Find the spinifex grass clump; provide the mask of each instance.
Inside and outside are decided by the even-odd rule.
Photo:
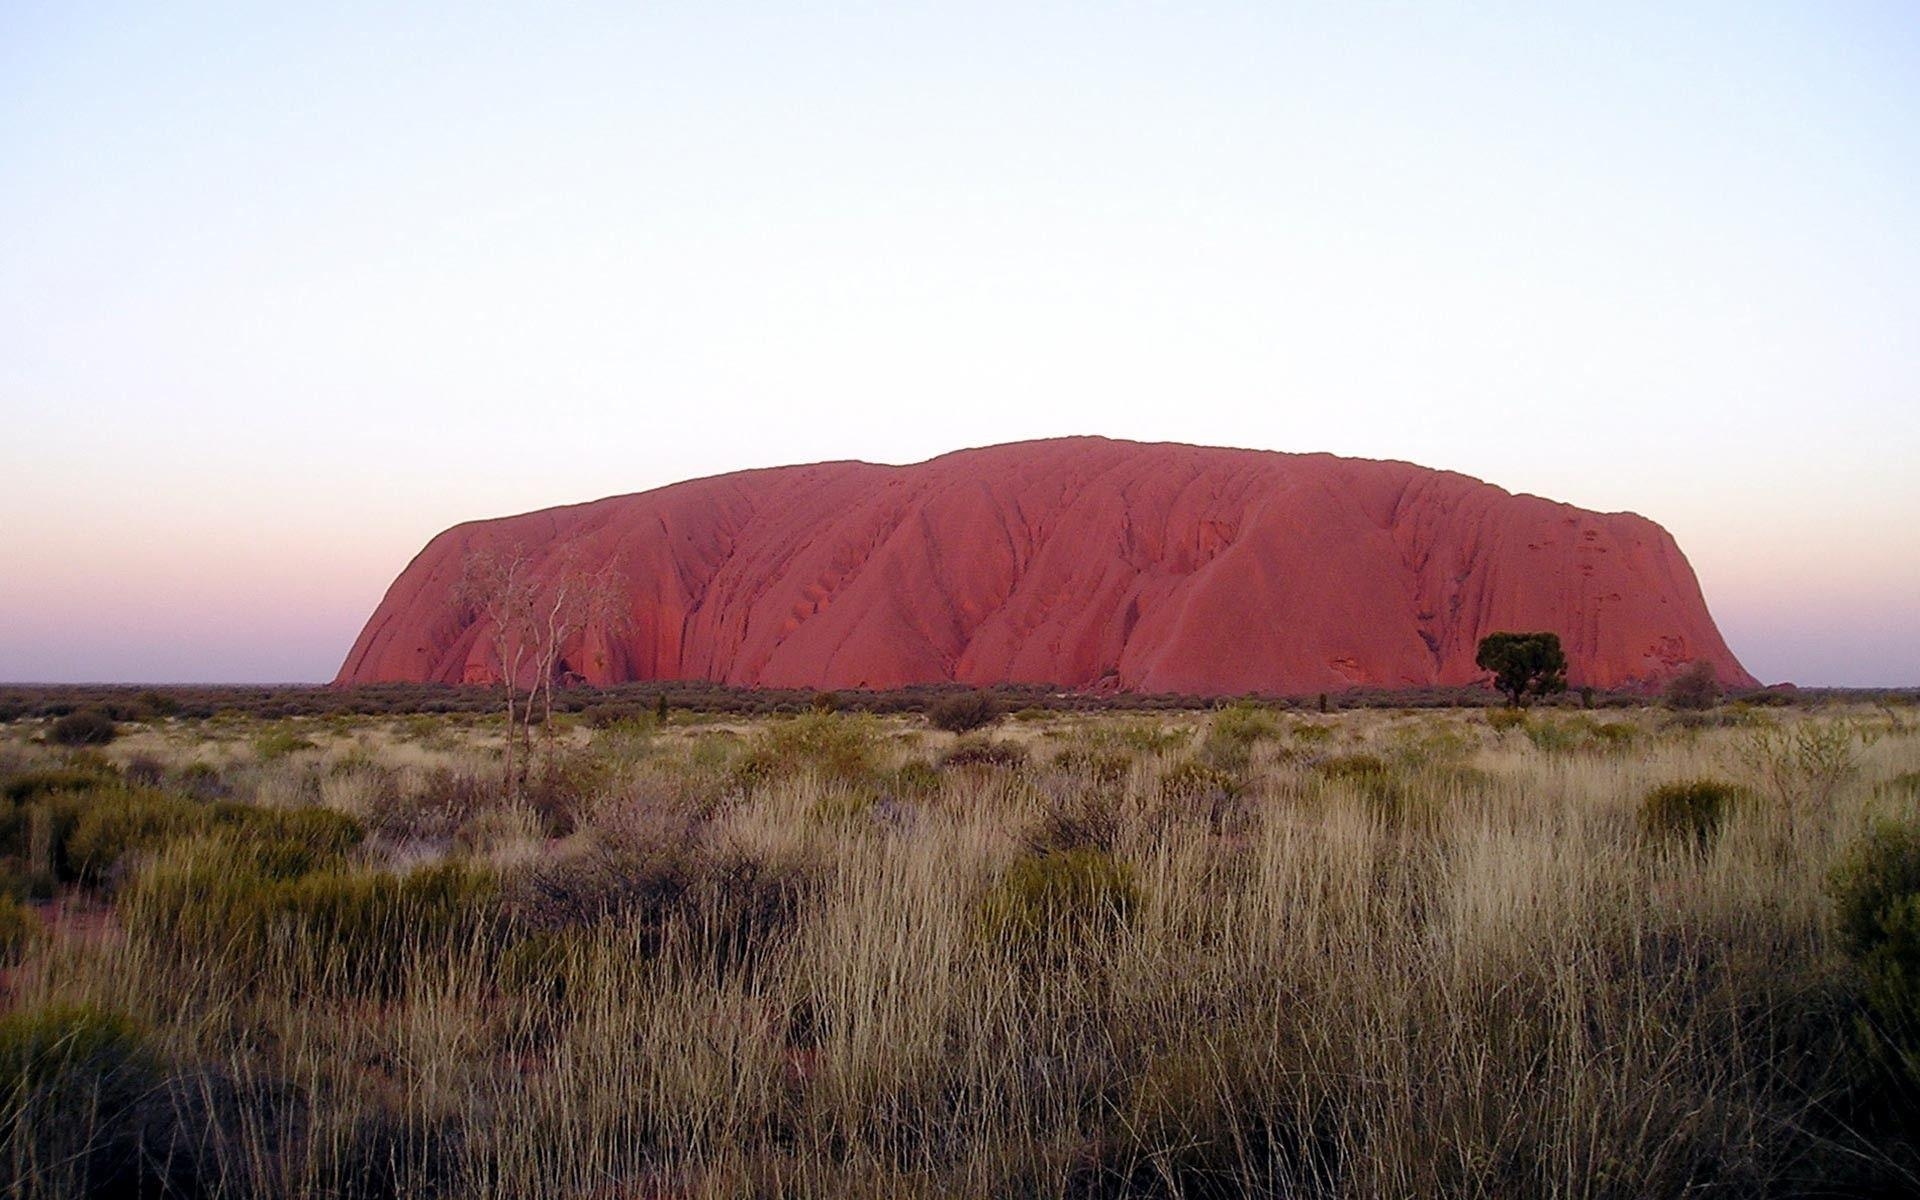
[[[30,906],[25,904],[8,889],[0,889],[0,968],[15,966],[27,951],[33,947],[42,934],[42,922]],[[7,879],[0,883],[11,883]]]
[[[1841,944],[1859,968],[1865,1010],[1859,1023],[1860,1039],[1870,1055],[1883,1064],[1910,1112],[1920,1112],[1920,823],[1882,823],[1852,847],[1831,874],[1830,888],[1836,906]]]
[[[1638,827],[1643,837],[1653,842],[1678,842],[1702,850],[1711,843],[1732,811],[1749,797],[1744,787],[1707,777],[1663,784],[1651,790],[1642,798],[1637,815]]]
[[[875,719],[862,715],[845,715],[829,712],[813,712],[769,723],[757,735],[747,753],[734,765],[734,778],[741,786],[750,788],[774,779],[788,778],[810,771],[820,778],[848,782],[866,781],[875,768],[878,749]]]
[[[1010,946],[1034,947],[1074,942],[1098,936],[1126,923],[1141,899],[1132,868],[1105,851],[1085,846],[1020,857],[993,883],[980,902],[981,929],[989,941]]]
[[[1416,813],[1428,811],[1433,805],[1421,802],[1410,794],[1403,773],[1378,755],[1360,752],[1329,756],[1316,762],[1313,769],[1318,776],[1329,784],[1348,789],[1363,800],[1374,817],[1390,825],[1397,825]]]
[[[1159,781],[1161,794],[1169,800],[1188,801],[1203,801],[1237,796],[1245,789],[1244,780],[1238,773],[1215,765],[1203,757],[1184,758],[1163,772]]]
[[[89,1006],[57,1006],[19,1010],[0,1017],[0,1177],[9,1196],[118,1195],[156,1194],[165,1176],[153,1167],[167,1155],[166,1107],[157,1090],[164,1077],[164,1063],[144,1030],[126,1016]]]
[[[414,957],[438,955],[474,935],[490,921],[497,883],[489,872],[457,862],[400,873],[348,867],[335,849],[287,835],[232,833],[174,845],[131,883],[123,908],[131,933],[168,956],[198,962],[236,986],[250,986],[267,977],[298,981],[300,986],[351,995],[388,996],[397,992]]]
[[[1284,732],[1277,715],[1262,706],[1248,702],[1241,702],[1221,710],[1215,714],[1201,750],[1202,757],[1210,764],[1229,771],[1243,770],[1248,764],[1253,746],[1262,741],[1279,740]]]
[[[1024,766],[1028,760],[1028,751],[1018,743],[993,739],[979,735],[967,735],[958,740],[940,755],[939,765],[944,768],[994,768],[1009,769]]]

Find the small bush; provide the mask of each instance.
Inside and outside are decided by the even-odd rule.
[[[143,788],[159,788],[165,781],[167,772],[166,765],[160,760],[150,755],[141,754],[133,757],[124,769],[123,775],[125,782],[131,786]]]
[[[1746,791],[1737,785],[1717,780],[1703,778],[1670,783],[1654,788],[1643,797],[1638,810],[1638,827],[1643,837],[1653,841],[1684,841],[1702,849],[1711,842],[1734,807],[1746,797]]]
[[[1201,752],[1210,763],[1229,770],[1243,770],[1249,762],[1253,745],[1264,740],[1278,740],[1283,732],[1276,714],[1255,703],[1241,702],[1224,709],[1215,714]]]
[[[431,842],[448,842],[468,823],[501,800],[502,786],[498,776],[488,778],[438,765],[422,775],[416,788],[407,791],[393,790],[367,813],[375,834],[392,841],[421,840]]]
[[[117,735],[117,725],[111,716],[97,709],[83,709],[56,719],[49,728],[47,736],[50,741],[63,746],[96,746],[110,744]]]
[[[596,830],[593,839],[562,858],[545,861],[507,880],[503,896],[509,913],[522,928],[559,934],[610,924],[631,935],[640,951],[651,956],[676,945],[724,968],[749,963],[774,948],[795,923],[814,878],[805,861],[776,859],[710,841],[705,823],[686,814],[658,813],[653,824],[634,823]]]
[[[94,1007],[59,1006],[23,1010],[0,1017],[0,1141],[0,1177],[9,1195],[141,1195],[143,1152],[142,1106],[163,1078],[163,1060],[150,1046],[144,1031],[129,1018]]]
[[[1198,758],[1189,758],[1181,761],[1163,773],[1160,779],[1160,790],[1163,797],[1170,800],[1193,801],[1236,796],[1243,789],[1240,777],[1233,772],[1213,765]]]
[[[1106,852],[1091,848],[1079,848],[1020,858],[988,889],[981,903],[981,925],[990,942],[1018,945],[1080,940],[1127,924],[1141,897],[1132,869]]]
[[[0,968],[17,964],[42,933],[42,923],[32,909],[10,894],[0,893]]]
[[[1314,772],[1329,783],[1343,785],[1361,798],[1378,818],[1390,825],[1397,825],[1407,818],[1414,806],[1401,775],[1382,759],[1372,754],[1357,753],[1327,757],[1314,764]]]
[[[1523,720],[1520,727],[1535,748],[1545,753],[1565,753],[1579,746],[1581,730],[1578,724],[1563,724],[1550,718],[1542,718],[1537,720]]]
[[[1371,754],[1356,753],[1325,758],[1314,764],[1314,769],[1321,777],[1330,780],[1364,784],[1389,777],[1392,773],[1391,768],[1383,759]]]
[[[1036,826],[1023,840],[1029,849],[1039,855],[1076,850],[1093,850],[1108,854],[1113,850],[1120,828],[1119,809],[1111,796],[1092,792],[1075,791],[1053,797]]]
[[[934,764],[918,758],[903,763],[891,775],[884,790],[894,798],[923,798],[937,792],[942,784],[939,768]]]
[[[1028,754],[1024,747],[1014,742],[995,740],[980,736],[968,736],[962,738],[940,756],[939,765],[943,768],[960,768],[975,767],[1015,769],[1027,764]]]
[[[982,728],[995,722],[1001,715],[1000,705],[988,692],[976,690],[942,699],[931,705],[927,713],[927,720],[934,728],[953,733],[964,733]]]
[[[197,799],[208,801],[221,799],[230,795],[232,790],[217,767],[208,763],[195,761],[180,769],[176,786],[181,790]]]
[[[80,811],[65,841],[64,858],[71,875],[91,884],[103,883],[122,861],[137,851],[153,848],[173,838],[208,828],[215,814],[205,806],[159,793],[143,791],[104,791],[93,793],[93,801]]]
[[[1525,728],[1529,722],[1525,711],[1515,708],[1497,708],[1486,710],[1486,721],[1495,731],[1504,732],[1517,728]]]
[[[1856,1032],[1871,1058],[1891,1073],[1898,1086],[1920,1098],[1920,1037],[1920,823],[1880,824],[1848,851],[1830,876],[1828,890],[1834,900],[1841,945],[1860,970],[1865,1014]]]
[[[774,722],[759,732],[749,752],[733,768],[734,781],[747,789],[769,780],[809,770],[829,780],[860,781],[873,772],[877,737],[872,717],[846,716],[830,713],[809,713]]]
[[[461,864],[445,864],[402,875],[328,867],[286,876],[222,842],[210,840],[181,855],[158,862],[136,879],[124,910],[130,931],[214,970],[227,969],[235,983],[272,982],[345,994],[391,998],[405,985],[407,966],[418,953],[444,957],[451,945],[465,940],[488,917],[497,888],[492,874]]]
[[[1685,710],[1704,710],[1712,707],[1721,699],[1722,689],[1711,663],[1704,660],[1695,660],[1669,681],[1663,691],[1663,698],[1672,707]]]
[[[0,795],[17,804],[24,804],[34,800],[64,793],[86,791],[116,782],[112,774],[99,768],[69,767],[26,772],[8,777],[0,788]]]
[[[1601,753],[1624,751],[1636,741],[1639,735],[1638,727],[1628,722],[1595,722],[1588,731],[1589,747]]]
[[[1334,730],[1329,726],[1304,721],[1295,725],[1292,731],[1292,736],[1295,741],[1307,746],[1320,745],[1333,739]]]
[[[595,796],[607,783],[612,764],[605,756],[567,753],[551,757],[527,781],[523,797],[538,818],[545,834],[550,837],[564,837],[576,831],[582,814]]]
[[[1089,747],[1071,747],[1057,755],[1050,764],[1057,771],[1086,776],[1094,786],[1104,789],[1118,788],[1127,782],[1134,764],[1133,755],[1123,751],[1105,751]]]
[[[580,956],[580,939],[572,933],[550,930],[535,930],[522,937],[502,953],[498,966],[497,983],[505,995],[528,1001],[541,1008],[556,1008],[566,1001],[572,968]]]
[[[291,726],[279,726],[263,731],[254,738],[252,745],[256,756],[261,762],[272,761],[287,757],[297,752],[316,748],[316,743],[298,733]]]

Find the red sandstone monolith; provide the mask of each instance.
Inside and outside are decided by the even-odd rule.
[[[610,563],[624,595],[621,618],[570,640],[560,665],[592,683],[704,679],[734,685],[827,689],[877,688],[950,681],[1213,694],[1462,685],[1485,676],[1473,663],[1478,640],[1496,630],[1558,632],[1575,686],[1652,687],[1695,659],[1710,662],[1723,685],[1755,685],[1717,633],[1689,564],[1665,529],[1633,513],[1598,514],[1412,463],[1071,437],[968,450],[905,467],[839,462],[735,473],[587,503],[454,527],[435,537],[393,583],[346,658],[338,683],[498,680],[482,618],[455,597],[470,554],[513,542],[530,550],[535,574]]]

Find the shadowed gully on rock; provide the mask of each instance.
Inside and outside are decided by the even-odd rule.
[[[1412,464],[1250,450],[1069,438],[965,450],[906,467],[839,462],[740,472],[587,503],[454,527],[434,538],[394,582],[346,658],[339,683],[498,681],[488,619],[459,596],[464,567],[475,554],[518,545],[544,587],[583,563],[610,569],[618,586],[617,614],[570,637],[556,668],[597,683],[701,679],[751,687],[880,688],[948,681],[1211,694],[1460,685],[1485,676],[1473,662],[1480,637],[1497,630],[1552,630],[1562,637],[1574,686],[1628,687],[1654,684],[1703,659],[1726,685],[1754,684],[1719,636],[1688,562],[1665,529],[1633,513],[1598,514]]]

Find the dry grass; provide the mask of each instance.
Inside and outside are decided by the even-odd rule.
[[[1476,713],[1057,716],[1003,723],[992,734],[1022,747],[1025,763],[934,766],[955,741],[908,718],[805,717],[820,727],[570,728],[560,740],[566,784],[503,803],[494,728],[462,717],[278,722],[308,747],[265,744],[260,723],[178,722],[142,730],[106,748],[114,762],[158,765],[164,790],[208,783],[240,803],[350,813],[370,834],[301,899],[369,877],[459,861],[498,881],[448,899],[463,915],[429,927],[409,908],[356,910],[395,976],[376,983],[352,951],[314,950],[319,909],[274,911],[265,941],[180,960],[174,892],[147,882],[232,851],[196,841],[144,847],[112,874],[106,925],[55,922],[6,978],[6,1021],[127,1022],[91,1059],[13,1056],[0,1156],[13,1195],[70,1195],[120,1182],[188,1194],[376,1196],[1599,1196],[1889,1194],[1920,1187],[1895,1111],[1862,1099],[1855,979],[1836,942],[1826,885],[1834,861],[1876,820],[1920,820],[1920,731],[1896,714],[1863,709],[1678,722],[1655,711],[1544,715],[1503,730]],[[1663,841],[1643,833],[1639,802],[1658,784],[1718,777],[1749,789],[1707,836]],[[20,772],[54,759],[15,724],[0,765]],[[85,1138],[51,1138],[50,1114]]]

